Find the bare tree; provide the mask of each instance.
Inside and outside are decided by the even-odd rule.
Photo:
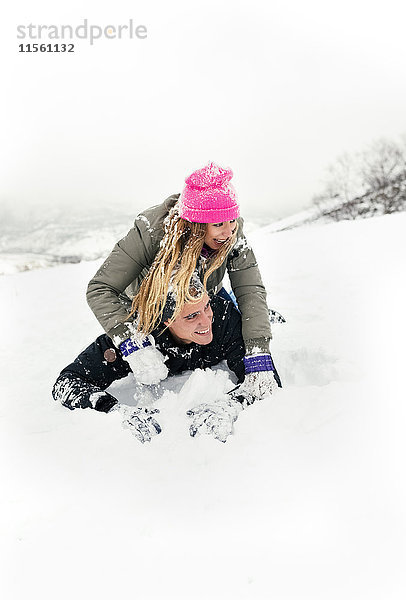
[[[338,158],[335,164],[328,169],[328,175],[323,192],[313,198],[313,202],[317,207],[320,215],[337,220],[372,216],[378,214],[386,214],[406,209],[406,134],[402,143],[398,143],[383,139],[376,141],[366,151],[353,155],[345,154]]]
[[[365,188],[367,192],[374,192],[371,196],[371,203],[381,206],[383,214],[385,214],[398,211],[402,201],[402,184],[406,179],[406,151],[401,145],[391,141],[381,139],[373,144],[368,151],[363,153],[361,172]]]
[[[345,202],[351,201],[360,191],[360,185],[359,170],[357,158],[345,153],[338,158],[335,164],[328,169],[330,176],[326,188],[327,193],[336,197]]]

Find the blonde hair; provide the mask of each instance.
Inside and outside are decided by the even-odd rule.
[[[171,322],[178,316],[186,302],[198,302],[199,300],[190,288],[190,281],[197,267],[204,243],[207,227],[206,223],[193,223],[180,218],[177,205],[171,209],[164,223],[164,235],[158,252],[150,269],[133,300],[129,318],[137,312],[136,327],[141,334],[148,335],[160,323],[167,298],[168,290],[172,292],[176,300],[175,308]],[[203,286],[205,290],[207,281],[212,272],[222,264],[235,242],[238,226],[237,222],[232,236],[219,250],[207,258],[202,258],[199,266],[203,271]]]

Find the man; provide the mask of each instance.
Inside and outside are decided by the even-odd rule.
[[[60,373],[52,391],[53,397],[69,409],[90,408],[103,412],[120,410],[124,417],[123,423],[141,442],[150,441],[152,436],[161,432],[161,428],[154,415],[159,411],[155,409],[127,407],[119,404],[118,400],[105,390],[115,381],[133,372],[137,382],[137,374],[149,370],[147,349],[152,353],[160,352],[170,375],[175,375],[187,370],[204,369],[225,360],[230,370],[236,374],[240,386],[226,398],[219,399],[214,405],[202,404],[187,413],[192,419],[189,433],[193,436],[198,432],[211,433],[215,438],[225,442],[241,409],[261,396],[260,383],[256,391],[251,385],[249,389],[244,388],[245,371],[244,362],[245,350],[241,330],[241,316],[233,303],[219,296],[210,299],[206,291],[200,289],[197,301],[187,303],[174,321],[172,315],[175,303],[169,296],[162,324],[137,346],[133,341],[130,348],[122,345],[117,349],[112,340],[105,334],[100,336]],[[277,371],[273,369],[276,385],[281,385]]]

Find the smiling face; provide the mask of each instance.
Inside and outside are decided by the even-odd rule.
[[[168,321],[165,323],[175,340],[184,344],[189,344],[193,342],[202,345],[208,344],[213,340],[212,327],[213,313],[210,305],[210,301],[206,292],[197,303],[186,303],[178,317],[172,323],[168,325]]]
[[[219,223],[213,223],[207,224],[206,234],[204,241],[207,246],[214,250],[217,250],[222,247],[223,244],[230,239],[232,235],[235,230],[237,223],[235,219],[231,221],[227,221]]]

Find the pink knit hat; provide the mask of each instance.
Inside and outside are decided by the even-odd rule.
[[[230,221],[239,217],[239,208],[234,187],[230,182],[233,175],[232,169],[222,168],[213,162],[209,162],[205,167],[194,172],[185,180],[186,184],[180,196],[180,217],[191,222],[204,223],[219,223],[225,221]]]

